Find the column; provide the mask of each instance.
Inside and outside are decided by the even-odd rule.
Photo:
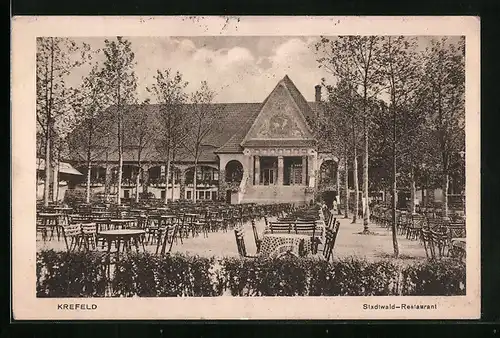
[[[302,185],[306,185],[307,179],[307,156],[302,156]]]
[[[247,184],[252,185],[253,185],[254,170],[253,165],[253,157],[249,155],[246,155],[245,167],[244,170],[247,171],[248,175],[248,179]]]
[[[283,185],[284,169],[283,160],[283,156],[278,156],[278,164],[277,181],[277,185]]]
[[[259,185],[260,183],[260,157],[258,156],[254,156],[255,160],[255,174],[254,172],[255,185]]]

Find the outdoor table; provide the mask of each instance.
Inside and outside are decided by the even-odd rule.
[[[311,253],[311,237],[307,235],[293,234],[287,234],[283,233],[277,234],[265,233],[263,236],[260,248],[260,255],[273,258],[277,258],[285,254],[290,253],[298,257],[303,257],[310,253]],[[303,250],[300,249],[301,245],[303,246]]]
[[[109,222],[110,225],[122,229],[128,225],[135,223],[137,221],[134,219],[110,219]]]
[[[142,242],[143,251],[145,251],[144,244],[140,237],[145,235],[145,230],[125,229],[121,229],[119,230],[111,230],[103,231],[99,232],[99,236],[107,243],[107,254],[110,255],[112,243],[115,242],[117,255],[118,254],[119,256],[121,243],[123,242],[123,250],[129,252],[131,251],[131,243],[136,247],[137,252],[139,252],[139,242]]]

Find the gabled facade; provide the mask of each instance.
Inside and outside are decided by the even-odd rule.
[[[337,159],[334,155],[320,150],[319,143],[315,136],[313,123],[320,111],[320,88],[316,86],[316,102],[307,102],[287,75],[276,86],[263,103],[247,103],[213,104],[217,109],[219,122],[212,134],[208,136],[203,147],[197,175],[197,199],[223,199],[232,203],[264,203],[283,202],[306,203],[313,199],[315,192],[328,186],[330,190],[338,190]],[[187,154],[180,155],[174,163],[174,180],[166,181],[164,164],[153,149],[149,149],[141,160],[143,174],[140,180],[140,192],[149,192],[160,198],[167,194],[175,199],[191,199],[193,195],[193,159]],[[94,167],[91,172],[94,193],[109,189],[109,193],[118,193],[114,185],[117,160],[116,149],[109,149],[93,161]],[[137,168],[137,162],[132,151],[128,152],[125,148],[123,186],[120,195],[125,198],[134,196]],[[85,175],[84,157],[73,151],[73,158],[68,160]],[[158,109],[156,104],[146,107],[136,107],[145,111],[141,114],[150,114],[151,124]],[[86,183],[83,179],[69,187],[79,189]],[[323,179],[323,188],[319,187],[321,177],[325,178],[325,172],[327,180]]]

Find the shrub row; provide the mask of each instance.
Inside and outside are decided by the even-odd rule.
[[[355,296],[410,295],[465,295],[465,266],[462,262],[448,261],[428,261],[402,267],[390,261],[369,262],[365,260],[350,258],[327,263],[321,260],[212,258],[174,254],[162,258],[148,253],[127,255],[113,268],[111,273],[107,273],[103,255],[99,253],[68,252],[55,252],[51,250],[37,253],[37,297],[180,297],[184,296],[207,297],[226,295],[239,296]]]

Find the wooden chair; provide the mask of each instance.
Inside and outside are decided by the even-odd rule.
[[[169,254],[170,254],[171,251],[173,246],[173,242],[175,241],[177,242],[178,231],[179,229],[179,224],[176,223],[169,226],[165,227],[161,233],[160,238],[157,242],[156,253],[157,255],[160,247],[160,242],[161,244],[161,248],[160,255]],[[167,244],[168,246],[168,252],[167,249]]]
[[[431,229],[430,232],[432,238],[432,242],[434,245],[435,254],[435,258],[440,259],[444,256],[445,256],[445,252],[448,247],[448,236],[446,232],[438,230],[439,231],[435,231]]]
[[[257,250],[257,254],[258,253],[260,252],[260,248],[262,241],[262,239],[260,239],[258,233],[255,223],[256,222],[252,219],[251,221],[254,238]]]
[[[244,240],[244,232],[242,228],[236,228],[235,230],[234,228],[235,237],[239,255],[243,258],[254,258],[257,256],[252,256],[247,254],[246,248]]]
[[[73,252],[76,248],[80,248],[83,237],[82,236],[81,224],[72,224],[66,226],[62,228],[63,236],[68,252]],[[68,245],[68,239],[72,240],[71,241]]]
[[[421,234],[421,230],[423,226],[424,220],[425,220],[423,216],[416,214],[418,215],[412,215],[411,218],[411,222],[408,224],[406,234],[406,238],[412,240],[417,240],[420,234]]]
[[[340,225],[340,222],[336,222],[336,223],[333,229],[331,228],[326,229],[325,238],[325,244],[323,248],[323,257],[328,263],[330,260],[333,256],[333,251],[336,240]]]
[[[429,259],[434,259],[435,257],[434,245],[433,243],[431,234],[429,229],[425,228],[421,228],[421,237],[424,247],[426,253],[426,257]]]
[[[291,233],[293,226],[294,222],[269,222],[269,228],[272,234],[273,233]]]
[[[96,223],[85,223],[81,225],[82,234],[81,232],[82,240],[85,250],[89,250],[90,248],[95,249],[97,244],[96,233]]]

